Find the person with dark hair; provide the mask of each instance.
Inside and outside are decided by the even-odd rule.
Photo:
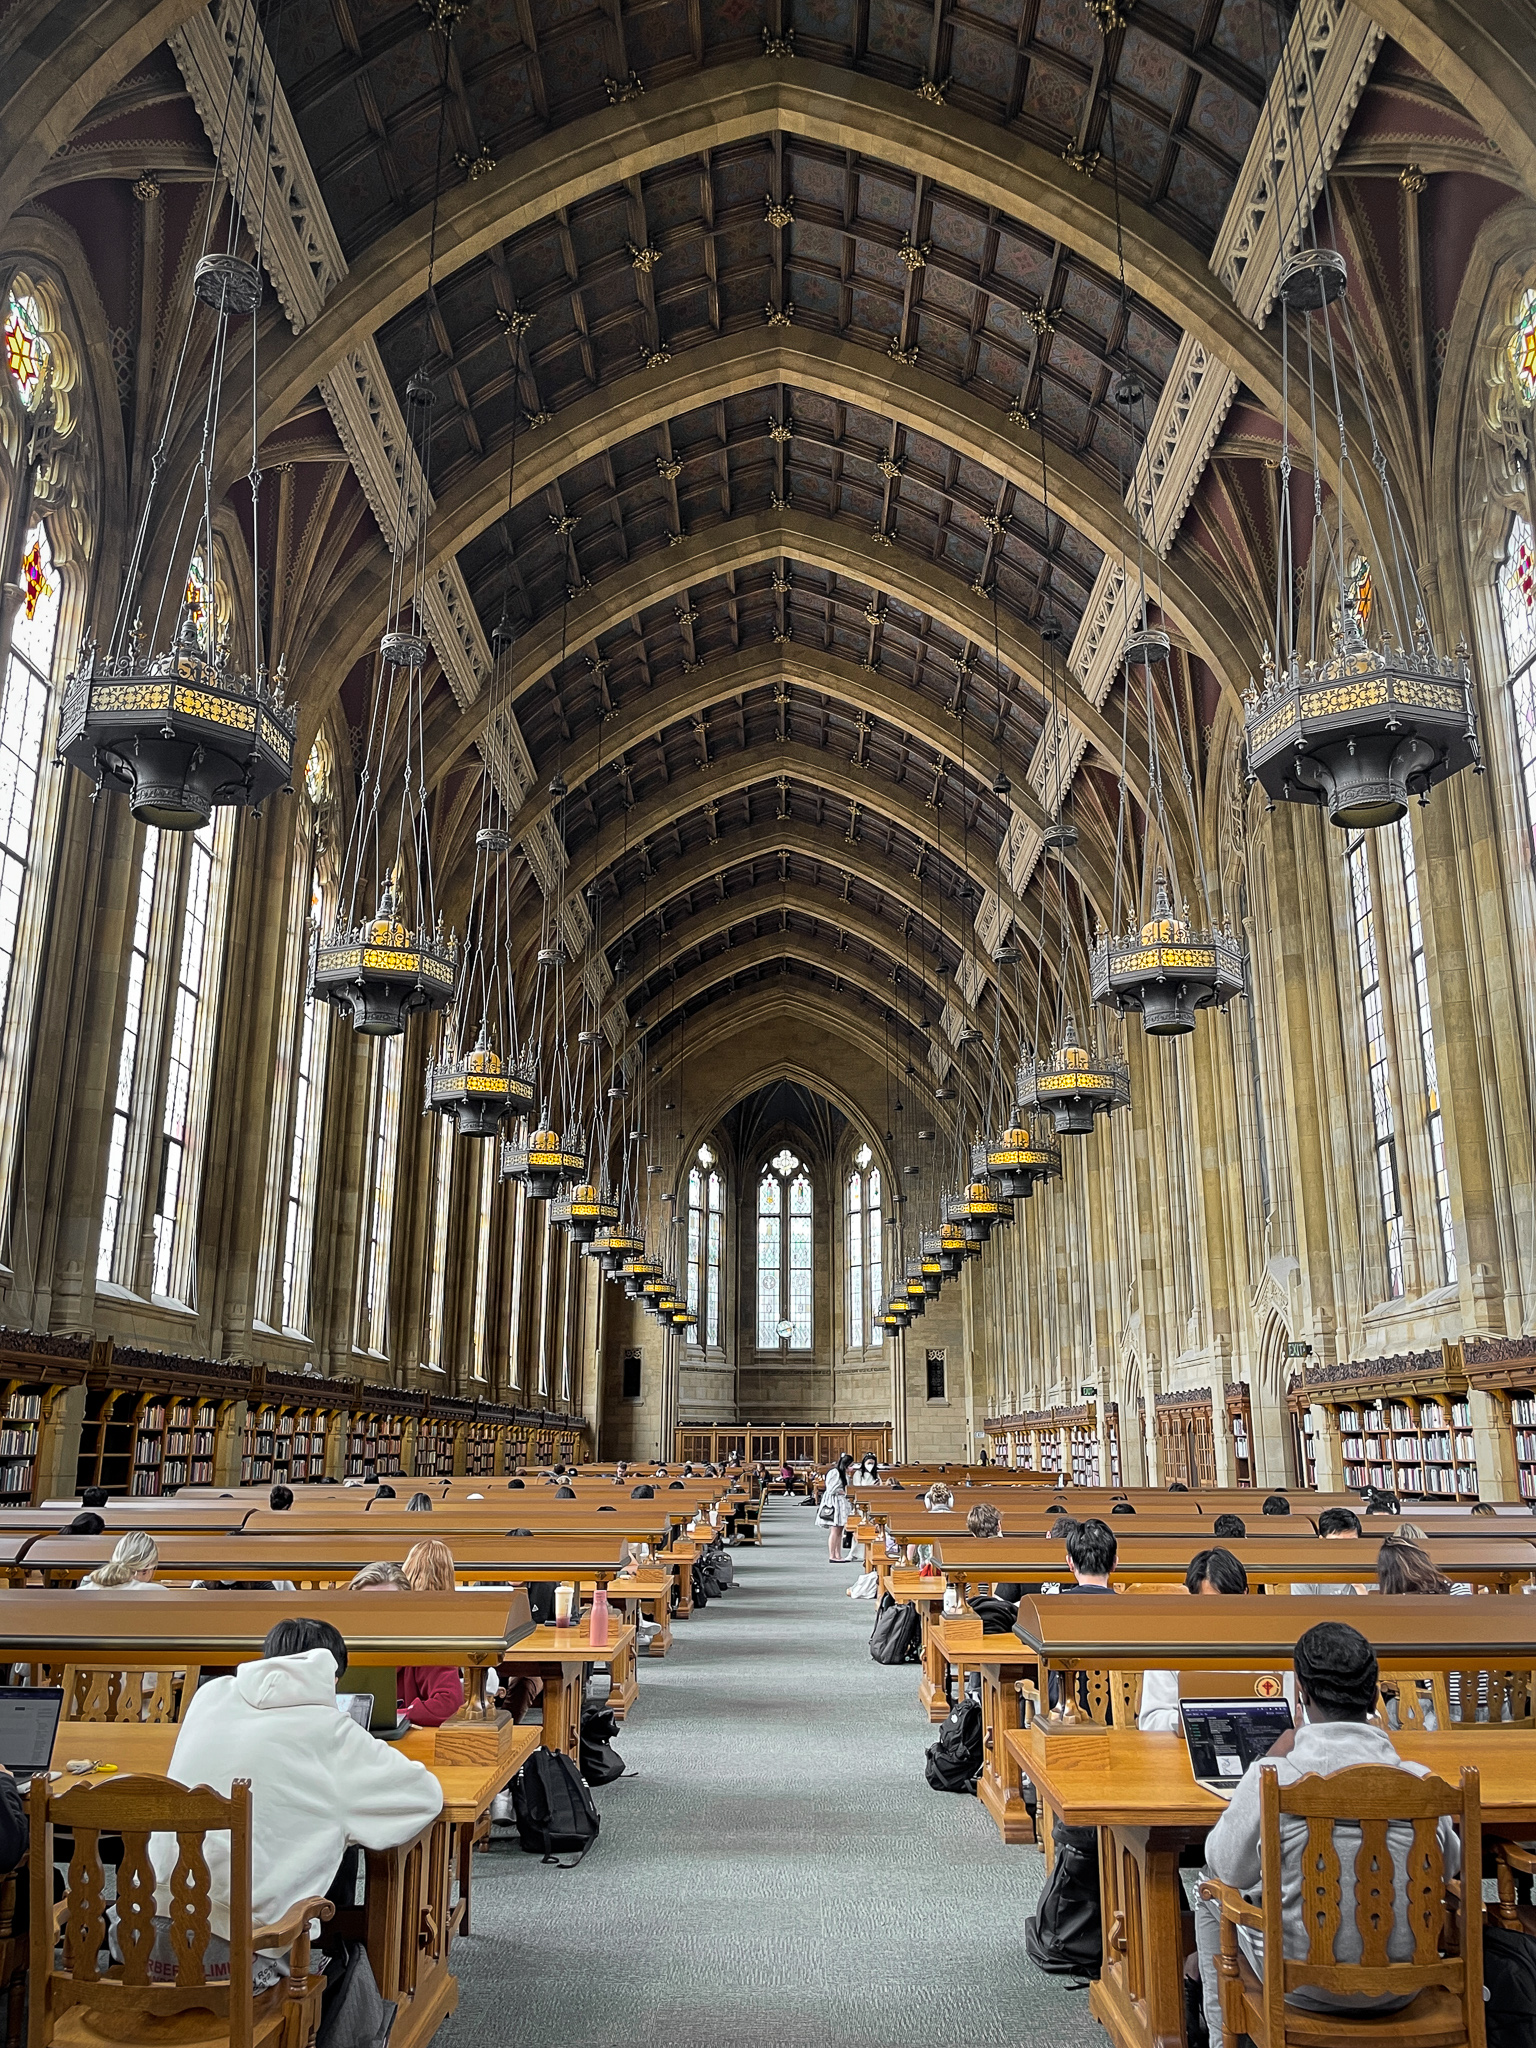
[[[1108,1524],[1097,1518],[1075,1524],[1066,1538],[1067,1557],[1074,1575],[1076,1592],[1107,1593],[1111,1591],[1108,1580],[1115,1567],[1118,1551],[1116,1539]]]
[[[1044,1511],[1048,1516],[1057,1517],[1067,1515],[1069,1511],[1061,1501],[1054,1501]]]
[[[1176,1480],[1169,1483],[1168,1491],[1174,1493],[1186,1493],[1190,1490],[1185,1483]]]
[[[674,1479],[668,1482],[667,1490],[685,1490],[684,1483],[681,1479]]]
[[[568,1500],[576,1500],[576,1494],[573,1488],[562,1485],[557,1489],[554,1498]]]
[[[647,1482],[634,1486],[630,1491],[630,1498],[638,1500],[643,1499],[647,1500],[655,1498],[655,1488]]]
[[[406,1511],[416,1513],[431,1513],[433,1509],[433,1504],[429,1495],[425,1491],[417,1490],[406,1503]]]
[[[408,1841],[442,1810],[441,1785],[427,1768],[371,1734],[337,1706],[336,1681],[347,1669],[347,1649],[341,1634],[327,1621],[297,1617],[278,1622],[267,1634],[262,1657],[201,1685],[185,1708],[167,1775],[184,1787],[207,1786],[227,1798],[237,1777],[252,1784],[252,1881],[250,1909],[257,1924],[275,1924],[299,1899],[327,1894],[349,1845],[384,1851]],[[228,1941],[230,1882],[228,1836],[211,1832],[205,1839],[211,1931]],[[177,1860],[177,1838],[170,1832],[151,1837],[151,1858],[158,1886],[157,1913],[168,1912],[168,1882]]]
[[[1063,1510],[1057,1510],[1053,1521],[1046,1532],[1051,1540],[1064,1541],[1078,1526],[1077,1519]]]
[[[1273,1767],[1283,1789],[1308,1776],[1327,1777],[1357,1765],[1383,1767],[1425,1778],[1428,1767],[1400,1758],[1387,1731],[1369,1723],[1379,1695],[1377,1659],[1367,1639],[1348,1624],[1327,1621],[1308,1630],[1295,1645],[1294,1674],[1299,1725],[1246,1771],[1205,1843],[1208,1875],[1258,1901],[1262,1875],[1260,1853],[1260,1770]],[[1306,1898],[1309,1822],[1302,1816],[1280,1817],[1282,1929],[1285,1955],[1298,1960],[1307,1957],[1311,1938]],[[1354,1894],[1362,1834],[1357,1822],[1340,1821],[1332,1828],[1337,1867],[1335,1961],[1358,1964],[1363,1952]],[[1387,1938],[1387,1960],[1410,1961],[1415,1953],[1408,1860],[1415,1846],[1411,1825],[1393,1821],[1385,1841],[1393,1864],[1393,1924]],[[1201,1896],[1195,1904],[1195,1926],[1207,2025],[1214,2039],[1222,2039],[1217,1960],[1220,1942],[1220,1906]],[[1460,1845],[1450,1816],[1440,1816],[1437,1840],[1447,1876],[1460,1869]],[[1338,2009],[1338,2000],[1319,1987],[1304,1986],[1291,1993],[1288,2003],[1310,2011]],[[1241,1927],[1236,1938],[1250,1966],[1262,1980],[1265,1963],[1261,1936]],[[1394,2011],[1410,2003],[1410,1995],[1347,2000],[1351,2010]]]
[[[80,1498],[82,1509],[100,1509],[108,1504],[109,1496],[107,1488],[99,1485],[90,1485],[81,1490]]]
[[[97,1536],[105,1533],[105,1521],[100,1513],[93,1511],[85,1511],[76,1515],[72,1521],[62,1533],[69,1535],[84,1535]]]
[[[829,1562],[842,1563],[845,1553],[845,1529],[852,1516],[853,1510],[848,1488],[853,1462],[851,1454],[845,1451],[827,1471],[817,1514],[818,1523],[827,1529]]]
[[[1112,1516],[1135,1516],[1136,1508],[1131,1502],[1121,1500],[1114,1503],[1111,1509]]]
[[[1291,1504],[1286,1496],[1279,1493],[1272,1493],[1265,1497],[1262,1507],[1262,1515],[1267,1516],[1287,1517],[1291,1515]]]
[[[526,1483],[524,1479],[520,1477],[512,1477],[507,1482],[507,1490],[526,1490]]]
[[[1401,1514],[1401,1500],[1395,1492],[1374,1486],[1366,1488],[1364,1503],[1367,1515],[1383,1515],[1395,1517]]]
[[[1246,1524],[1242,1517],[1234,1513],[1226,1512],[1215,1517],[1212,1528],[1212,1534],[1218,1538],[1242,1540],[1246,1535]]]
[[[285,1484],[279,1483],[272,1486],[269,1493],[269,1508],[274,1511],[286,1511],[292,1508],[294,1500],[293,1490]]]
[[[1193,1596],[1238,1596],[1248,1593],[1248,1575],[1240,1560],[1224,1548],[1212,1547],[1194,1553],[1185,1575],[1186,1592]],[[1136,1726],[1144,1732],[1178,1732],[1181,1726],[1179,1710],[1180,1676],[1176,1670],[1147,1670],[1143,1676],[1140,1710]]]
[[[374,1496],[374,1500],[387,1499],[393,1500],[397,1497],[396,1490],[386,1483],[382,1483],[377,1486]]]
[[[1453,1592],[1452,1582],[1437,1569],[1428,1555],[1406,1532],[1396,1532],[1382,1540],[1377,1556],[1377,1591],[1384,1595],[1449,1595]]]
[[[1350,1508],[1330,1507],[1322,1511],[1317,1520],[1317,1533],[1322,1538],[1336,1540],[1357,1540],[1363,1533],[1359,1517]],[[1291,1589],[1292,1595],[1352,1595],[1371,1590],[1369,1586],[1338,1582],[1292,1582]]]

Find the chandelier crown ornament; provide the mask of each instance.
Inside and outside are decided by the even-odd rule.
[[[221,133],[213,155],[222,164],[239,154],[241,168],[230,189],[225,248],[209,247],[223,194],[218,179],[211,184],[174,383],[200,379],[203,417],[199,449],[183,502],[197,511],[162,584],[146,636],[140,610],[148,549],[160,512],[154,489],[185,411],[171,407],[149,463],[149,483],[105,652],[87,632],[64,686],[57,755],[104,787],[127,795],[134,819],[162,830],[193,831],[207,825],[215,807],[260,809],[270,795],[290,792],[298,711],[284,701],[284,663],[270,673],[263,641],[260,490],[262,475],[257,458],[258,324],[262,298],[260,208],[251,204],[253,186],[266,169],[245,152],[226,151]],[[243,620],[245,668],[231,653],[233,615],[222,621],[216,530],[215,450],[235,320],[250,322],[250,607]],[[56,415],[49,371],[45,364],[33,440],[49,438]],[[234,51],[236,72],[251,73],[268,61],[252,11],[252,48]],[[253,260],[238,248],[247,216],[257,223]]]

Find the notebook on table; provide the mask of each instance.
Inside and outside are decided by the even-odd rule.
[[[1180,1712],[1193,1775],[1201,1788],[1227,1800],[1251,1764],[1266,1755],[1278,1738],[1294,1726],[1287,1700],[1250,1698],[1231,1699],[1180,1699]]]
[[[0,1760],[23,1790],[33,1776],[49,1772],[57,1727],[62,1712],[63,1688],[0,1687]]]

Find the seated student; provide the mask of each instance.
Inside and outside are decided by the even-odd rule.
[[[131,1530],[119,1540],[110,1561],[83,1579],[78,1590],[88,1592],[168,1593],[171,1589],[154,1581],[158,1563],[158,1549],[152,1537],[144,1530]]]
[[[107,1489],[99,1485],[91,1485],[81,1490],[80,1499],[81,1507],[85,1509],[99,1509],[107,1506],[109,1497]]]
[[[272,1486],[269,1493],[269,1508],[274,1511],[286,1511],[292,1508],[294,1499],[293,1491],[285,1484],[279,1483]]]
[[[461,1671],[451,1666],[401,1666],[397,1672],[397,1698],[401,1716],[417,1726],[435,1728],[452,1717],[465,1703]],[[446,1542],[430,1538],[414,1545],[403,1560],[402,1573],[412,1591],[452,1594],[456,1589],[453,1559]]]
[[[1115,1516],[1134,1516],[1137,1512],[1134,1504],[1127,1501],[1116,1501],[1111,1508],[1111,1514]]]
[[[373,1497],[375,1500],[386,1499],[392,1500],[397,1497],[396,1490],[386,1483],[378,1485]]]
[[[1246,1535],[1246,1525],[1242,1517],[1234,1513],[1227,1512],[1215,1517],[1211,1533],[1219,1539],[1243,1539]]]
[[[61,1533],[65,1534],[92,1535],[100,1535],[105,1533],[105,1521],[100,1513],[92,1510],[79,1512]]]
[[[514,1477],[507,1480],[507,1490],[526,1490],[526,1483],[524,1479],[520,1477]]]
[[[1387,1731],[1370,1723],[1378,1692],[1378,1662],[1368,1640],[1348,1624],[1327,1621],[1308,1630],[1295,1645],[1294,1672],[1299,1725],[1247,1770],[1206,1841],[1208,1874],[1257,1901],[1261,1882],[1259,1770],[1273,1764],[1283,1788],[1311,1775],[1325,1776],[1364,1763],[1428,1777],[1428,1767],[1400,1759]],[[1304,1863],[1308,1824],[1302,1817],[1281,1816],[1283,1938],[1286,1955],[1301,1959],[1309,1949]],[[1338,1928],[1332,1953],[1338,1962],[1358,1962],[1363,1951],[1355,1910],[1356,1857],[1362,1843],[1358,1825],[1341,1821],[1332,1830],[1338,1865]],[[1413,1844],[1410,1826],[1393,1822],[1386,1836],[1394,1867],[1394,1924],[1386,1946],[1390,1961],[1407,1961],[1414,1955],[1415,1938],[1409,1923],[1410,1889],[1407,1865]],[[1194,1911],[1206,2020],[1213,2039],[1222,2039],[1217,1963],[1221,1914],[1215,1902],[1197,1898]],[[1339,1999],[1311,1986],[1298,1989],[1289,2002],[1302,2009],[1394,2011],[1410,2003],[1409,1997]],[[1450,1816],[1439,1818],[1438,1842],[1448,1876],[1460,1870],[1460,1845]],[[1238,1929],[1237,1940],[1252,1969],[1263,1978],[1263,1939],[1256,1931]]]
[[[1073,1572],[1075,1584],[1062,1590],[1069,1592],[1104,1594],[1113,1592],[1108,1580],[1116,1565],[1118,1550],[1116,1538],[1107,1523],[1096,1517],[1085,1521],[1074,1523],[1065,1540],[1068,1560]]]
[[[1175,1480],[1169,1484],[1167,1491],[1178,1493],[1186,1493],[1190,1490],[1185,1483]]]
[[[1262,1515],[1267,1516],[1290,1516],[1292,1509],[1288,1499],[1284,1494],[1273,1493],[1265,1497],[1262,1507]]]
[[[1428,1555],[1404,1528],[1384,1539],[1377,1554],[1377,1591],[1384,1595],[1450,1595],[1454,1590],[1452,1582],[1437,1569]]]
[[[433,1510],[433,1504],[429,1495],[423,1491],[418,1491],[411,1496],[406,1505],[406,1511],[416,1513],[425,1512],[430,1514]]]
[[[1317,1521],[1317,1532],[1320,1537],[1332,1540],[1358,1539],[1362,1534],[1362,1523],[1352,1510],[1338,1507],[1331,1507],[1322,1511]],[[1354,1595],[1362,1589],[1353,1583],[1333,1582],[1292,1582],[1290,1591],[1294,1595]]]
[[[1249,1590],[1245,1567],[1230,1551],[1217,1547],[1201,1550],[1192,1557],[1184,1579],[1187,1593],[1198,1596],[1243,1595]],[[1143,1732],[1179,1732],[1181,1725],[1179,1710],[1179,1674],[1176,1670],[1148,1670],[1144,1672],[1137,1726]]]
[[[978,1502],[969,1509],[967,1516],[967,1530],[972,1536],[980,1538],[1000,1538],[1002,1534],[1002,1519],[999,1511],[992,1503]],[[1017,1605],[1021,1598],[1039,1591],[1038,1585],[1025,1585],[1019,1582],[996,1582],[993,1586],[994,1596]]]
[[[575,1490],[568,1486],[563,1485],[557,1488],[554,1498],[574,1500],[576,1496]]]
[[[265,1640],[262,1659],[244,1662],[233,1675],[206,1681],[187,1704],[167,1774],[183,1786],[206,1785],[227,1798],[237,1777],[252,1785],[252,1912],[257,1924],[272,1924],[302,1897],[325,1895],[350,1844],[380,1851],[407,1842],[442,1810],[442,1788],[427,1768],[374,1737],[337,1706],[336,1681],[347,1669],[346,1643],[331,1623],[294,1617],[276,1624]],[[205,1837],[211,1932],[228,1940],[229,1837],[215,1833]],[[178,1855],[175,1835],[162,1832],[151,1837],[151,1859],[158,1885],[157,1911],[168,1911],[168,1882]]]

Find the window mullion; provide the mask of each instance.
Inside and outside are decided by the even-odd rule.
[[[165,1054],[175,989],[174,964],[180,929],[186,866],[184,842],[164,832],[158,840],[156,886],[144,975],[144,986],[118,1235],[118,1278],[135,1293],[149,1297],[153,1271],[153,1246],[147,1227],[156,1200],[165,1091]]]

